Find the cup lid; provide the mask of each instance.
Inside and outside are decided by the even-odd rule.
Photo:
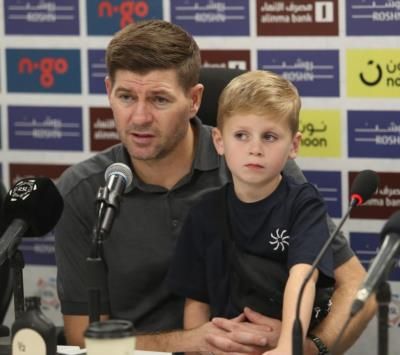
[[[119,338],[132,336],[134,335],[134,331],[132,322],[125,320],[106,320],[104,321],[94,322],[89,325],[84,334],[85,337],[90,338],[104,339],[107,338]]]

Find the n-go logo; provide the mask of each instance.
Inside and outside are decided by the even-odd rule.
[[[41,72],[40,77],[40,85],[45,88],[51,88],[54,84],[54,77],[53,72],[59,75],[65,74],[68,70],[69,65],[67,59],[60,57],[61,58],[45,57],[35,62],[27,57],[22,57],[18,63],[18,74],[25,74],[23,73],[31,74],[38,69]]]
[[[115,14],[121,14],[120,28],[122,28],[129,24],[134,22],[133,16],[135,15],[140,18],[143,18],[147,16],[149,12],[149,6],[147,2],[143,1],[131,1],[125,0],[118,5],[114,5],[108,1],[101,1],[98,6],[98,17],[111,17]]]

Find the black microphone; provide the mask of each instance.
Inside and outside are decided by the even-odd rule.
[[[351,198],[350,203],[350,208],[361,205],[373,195],[377,188],[379,184],[379,178],[375,171],[369,170],[363,170],[356,176],[352,183],[350,194]]]
[[[361,310],[365,303],[372,293],[376,292],[382,281],[386,280],[396,261],[395,258],[400,252],[400,211],[393,213],[381,231],[381,238],[383,241],[382,245],[379,251],[368,270],[368,272],[353,302],[350,314],[352,318],[355,315]]]
[[[3,209],[3,216],[5,225],[9,225],[0,239],[0,266],[13,255],[20,242],[22,237],[37,237],[45,235],[53,229],[58,221],[63,210],[63,200],[54,183],[48,177],[37,177],[33,178],[25,178],[20,180],[10,189],[5,198]]]
[[[363,170],[354,178],[350,191],[350,200],[348,210],[334,231],[325,242],[319,253],[311,266],[311,268],[304,279],[299,292],[296,307],[296,314],[293,326],[292,339],[292,349],[293,355],[303,355],[303,335],[302,326],[299,318],[301,302],[305,288],[313,273],[328,248],[341,229],[344,223],[348,218],[353,208],[362,204],[369,199],[370,199],[377,189],[379,182],[379,178],[375,171],[369,170]]]
[[[97,233],[102,236],[106,236],[110,232],[115,214],[119,207],[120,198],[124,192],[128,189],[132,182],[133,176],[131,169],[126,164],[120,163],[115,163],[106,168],[105,176],[106,186],[99,189],[97,199],[100,203],[98,209],[98,218]]]

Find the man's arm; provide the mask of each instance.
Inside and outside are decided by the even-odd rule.
[[[356,256],[354,256],[335,269],[335,276],[336,282],[335,291],[332,298],[332,309],[325,319],[313,330],[313,334],[319,337],[329,349],[333,346],[335,341],[339,334],[349,315],[351,305],[366,273]],[[360,312],[354,318],[350,323],[336,348],[338,353],[342,353],[352,346],[363,331],[375,313],[376,309],[376,302],[372,297]],[[318,353],[314,344],[308,338],[305,350],[306,354],[316,354]]]
[[[211,352],[216,353],[227,352],[231,352],[247,354],[260,354],[265,348],[267,340],[265,332],[244,331],[236,332],[236,337],[231,337],[230,332],[218,327],[212,322],[208,322],[196,328],[187,330],[179,330],[171,331],[155,334],[150,334],[138,335],[136,338],[136,349],[141,350],[172,352]],[[240,320],[231,320],[236,323],[242,320],[243,314]],[[211,338],[214,340],[214,344],[207,340]]]

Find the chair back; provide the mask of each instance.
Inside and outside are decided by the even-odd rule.
[[[204,91],[201,105],[197,115],[205,125],[215,126],[216,122],[219,97],[222,91],[229,82],[235,77],[245,72],[245,70],[237,69],[224,68],[202,67],[200,73],[200,77],[199,82],[204,85]]]

